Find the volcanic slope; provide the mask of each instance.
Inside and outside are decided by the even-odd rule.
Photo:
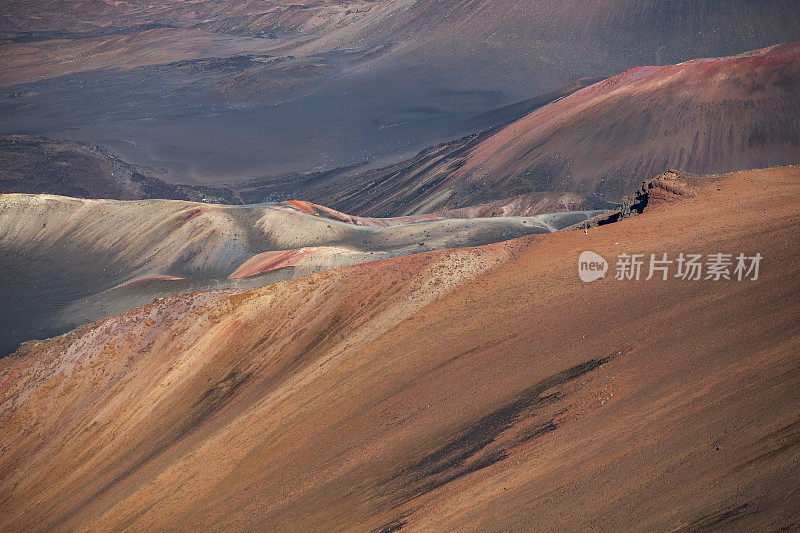
[[[674,203],[651,202],[641,216],[588,230],[533,236],[479,248],[436,251],[338,269],[245,292],[202,293],[171,298],[85,326],[57,339],[29,344],[0,362],[0,521],[3,529],[108,529],[435,530],[693,530],[715,527],[743,530],[788,530],[800,523],[800,417],[800,317],[797,224],[800,219],[800,167],[748,171],[702,180],[696,195]],[[579,253],[590,249],[612,261],[620,253],[763,254],[758,280],[684,281],[678,278],[620,281],[579,282],[576,269]]]
[[[20,341],[61,333],[83,323],[149,303],[165,295],[231,287],[253,287],[330,268],[441,248],[486,244],[525,235],[559,230],[596,215],[597,211],[552,213],[537,216],[484,219],[462,219],[427,216],[398,219],[364,219],[304,202],[240,206],[229,206],[166,200],[121,201],[76,199],[49,195],[0,194],[0,271],[4,277],[0,292],[0,354],[15,350]]]
[[[515,199],[537,195],[555,198],[564,191],[579,194],[597,203],[599,199],[614,200],[634,189],[642,179],[670,167],[703,174],[800,162],[800,41],[730,57],[695,60],[672,66],[635,68],[575,92],[502,127],[492,129],[422,151],[412,159],[376,171],[330,173],[307,178],[303,197],[338,209],[370,216],[392,216],[448,210],[489,202],[513,207]],[[270,182],[263,190],[274,194],[297,188],[299,179],[293,183]]]
[[[486,181],[502,190],[533,184],[552,189],[566,189],[607,196],[623,193],[636,184],[636,175],[650,175],[664,168],[678,168],[691,172],[710,173],[799,162],[800,149],[800,41],[722,59],[701,59],[673,66],[636,68],[574,94],[504,127],[471,152],[452,179],[466,181],[464,188]]]

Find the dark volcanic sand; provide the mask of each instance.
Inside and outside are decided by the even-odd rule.
[[[547,0],[543,2],[510,4],[484,0],[474,2],[382,0],[368,3],[312,1],[293,3],[255,0],[147,3],[49,2],[9,1],[0,20],[0,35],[6,38],[0,60],[4,96],[0,105],[0,133],[40,133],[52,137],[85,141],[111,147],[127,161],[166,170],[165,177],[173,182],[215,184],[238,178],[325,169],[366,161],[383,164],[493,124],[473,121],[480,113],[551,91],[587,76],[610,75],[641,64],[668,64],[700,57],[725,55],[800,38],[800,6],[792,0],[697,2]],[[282,64],[249,64],[248,56],[282,60]],[[176,64],[204,58],[199,64]]]

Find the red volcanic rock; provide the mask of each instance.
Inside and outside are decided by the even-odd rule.
[[[641,187],[633,195],[623,198],[623,203],[627,202],[634,203],[641,198],[647,196],[647,207],[651,208],[666,203],[670,203],[692,197],[696,194],[696,187],[691,186],[698,183],[698,178],[679,171],[670,170],[650,180],[643,182]]]

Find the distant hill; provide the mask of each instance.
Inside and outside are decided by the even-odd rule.
[[[337,209],[369,216],[395,216],[451,210],[489,202],[512,203],[511,198],[535,194],[553,197],[570,192],[589,198],[616,201],[643,180],[670,167],[703,174],[798,163],[800,152],[800,41],[725,58],[700,59],[672,66],[636,68],[580,90],[540,108],[511,123],[424,150],[412,159],[376,170],[349,169],[309,176],[305,179],[264,181],[261,191],[276,195],[285,190]]]
[[[0,194],[0,309],[0,357],[16,349],[20,341],[59,334],[75,326],[152,302],[155,298],[204,290],[252,288],[337,267],[445,248],[478,246],[526,235],[549,233],[580,223],[599,212],[563,212],[530,217],[461,219],[427,216],[404,219],[364,219],[305,202],[292,202],[245,206],[230,206],[168,200],[145,200],[129,202],[78,199],[52,195]]]

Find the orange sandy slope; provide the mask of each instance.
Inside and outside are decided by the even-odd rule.
[[[218,292],[175,297],[86,326],[44,343],[30,343],[0,364],[0,529],[129,529],[432,530],[695,529],[712,525],[748,530],[772,530],[800,523],[800,417],[800,359],[799,268],[800,166],[745,172],[704,180],[696,197],[648,208],[642,216],[588,230],[529,237],[481,248],[432,252],[334,270],[244,293]],[[580,283],[576,271],[577,255],[588,248],[610,259],[621,253],[762,253],[764,260],[758,281],[687,282],[678,280]]]

